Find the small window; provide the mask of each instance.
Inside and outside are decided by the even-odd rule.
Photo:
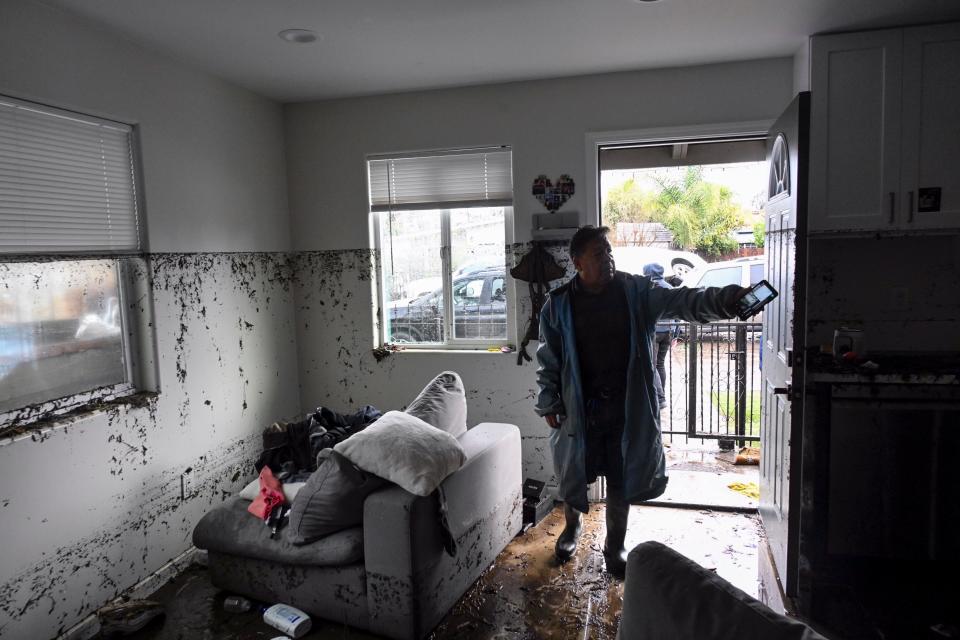
[[[68,409],[88,400],[136,392],[141,379],[134,356],[140,349],[142,315],[129,309],[135,271],[143,274],[139,212],[131,127],[125,125],[0,96],[0,221],[0,271],[4,287],[0,288],[0,428],[11,421],[22,408],[35,407],[30,413],[39,416]],[[2,171],[2,166],[16,167],[16,171]]]
[[[371,207],[378,227],[377,240],[381,258],[380,287],[382,322],[381,340],[385,342],[475,348],[484,344],[502,344],[508,340],[506,269],[507,222],[512,210],[511,150],[499,148],[368,160]]]
[[[741,266],[736,266],[707,270],[697,285],[699,287],[722,287],[734,284],[741,285]]]

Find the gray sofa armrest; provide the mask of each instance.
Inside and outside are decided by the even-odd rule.
[[[421,638],[431,630],[521,528],[522,514],[521,497],[522,479],[519,429],[515,425],[484,423],[471,429],[459,439],[468,457],[464,465],[441,484],[448,504],[447,520],[458,548],[453,558],[444,551],[437,496],[417,497],[398,487],[391,487],[369,495],[364,504],[364,550],[371,631],[393,638]]]
[[[726,580],[659,542],[649,541],[637,546],[629,553],[624,587],[622,616],[617,635],[617,640],[698,640],[706,638],[721,640],[827,640],[802,622],[776,613]]]

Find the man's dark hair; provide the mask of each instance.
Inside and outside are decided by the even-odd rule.
[[[586,225],[579,228],[570,241],[569,252],[572,259],[581,256],[588,245],[596,239],[605,238],[610,230],[608,226],[595,227],[592,225]]]

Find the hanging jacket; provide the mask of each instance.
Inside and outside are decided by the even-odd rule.
[[[652,499],[664,493],[667,482],[665,459],[662,445],[652,352],[656,323],[662,318],[673,318],[702,323],[734,317],[734,303],[743,288],[735,285],[722,288],[692,289],[681,287],[671,289],[652,287],[649,278],[617,271],[615,277],[622,281],[629,308],[631,334],[630,341],[631,357],[626,379],[625,422],[622,443],[625,498],[633,503]],[[558,428],[550,430],[550,442],[559,488],[559,497],[581,512],[588,510],[585,462],[585,411],[581,377],[576,346],[571,298],[571,281],[551,292],[540,315],[540,342],[537,352],[539,393],[535,410],[538,415],[558,414],[565,417]]]

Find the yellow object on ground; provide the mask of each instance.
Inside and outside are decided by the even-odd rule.
[[[735,482],[728,485],[729,488],[750,498],[755,500],[759,500],[760,496],[759,486],[754,482],[749,482],[743,483],[739,482]]]

